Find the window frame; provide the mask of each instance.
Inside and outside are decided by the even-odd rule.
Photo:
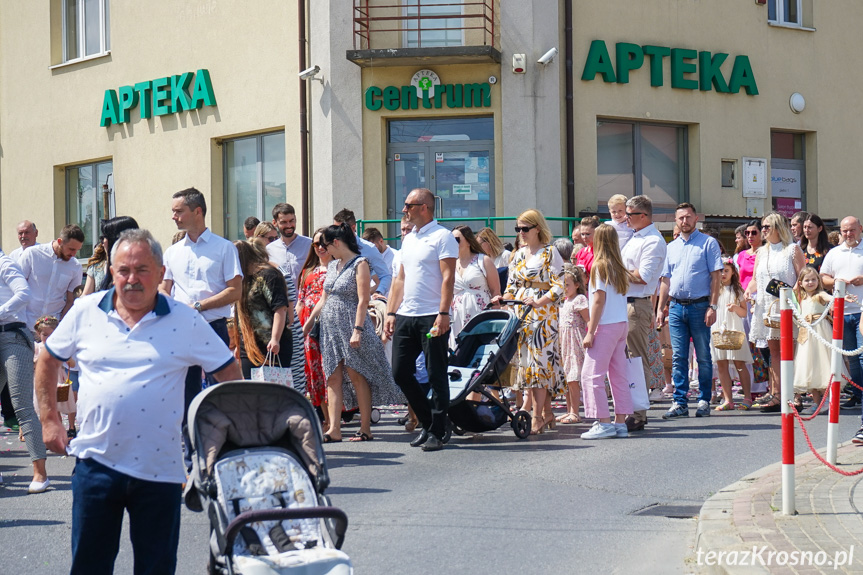
[[[85,238],[85,246],[88,239],[94,251],[101,235],[101,220],[109,219],[116,216],[116,210],[114,182],[114,171],[113,158],[65,166],[64,171],[64,191],[66,215],[65,220],[69,223],[73,223],[80,226],[84,230],[84,226],[80,225],[80,212],[73,222],[71,215],[70,178],[71,170],[79,170],[86,168],[92,168],[92,180],[95,188],[94,195],[94,213],[97,217],[93,221],[90,238]],[[98,180],[99,166],[110,164],[110,171],[104,183]],[[104,205],[104,190],[103,185],[108,185],[108,206]],[[102,205],[102,217],[98,218],[100,201]],[[88,260],[90,256],[78,258],[81,262]]]
[[[768,22],[776,25],[801,28],[803,27],[803,0],[789,0],[796,3],[798,22],[787,19],[785,12],[784,0],[768,0]],[[770,19],[769,12],[771,8],[774,10],[774,18]]]
[[[450,19],[457,19],[461,20],[459,32],[460,36],[459,44],[451,44],[447,42],[444,46],[436,46],[420,45],[421,36],[420,31],[431,32],[441,31],[445,33],[451,29],[446,27],[442,28],[433,28],[427,29],[421,28],[421,20],[418,19],[414,20],[409,17],[416,16],[421,12],[420,8],[429,8],[437,5],[435,4],[422,4],[430,0],[402,0],[403,4],[404,29],[403,33],[402,44],[403,48],[418,48],[461,47],[465,46],[464,13],[464,5],[458,5],[459,13],[450,15],[440,13],[448,18],[432,21],[445,23]],[[441,7],[455,8],[455,6],[447,6],[455,1],[453,0],[441,0]],[[410,40],[413,33],[414,39],[413,44]],[[418,12],[411,15],[411,10]],[[415,23],[415,28],[410,27]]]
[[[271,214],[263,214],[266,204],[264,196],[265,191],[264,180],[264,138],[280,135],[284,138],[286,134],[284,129],[232,137],[221,140],[223,177],[223,217],[225,237],[229,239],[244,239],[232,237],[234,233],[232,226],[240,215],[232,212],[230,205],[229,187],[230,183],[228,159],[228,146],[235,142],[254,139],[256,152],[256,192],[255,196],[256,204],[256,213],[243,215],[243,219],[249,215],[255,215],[263,222],[272,220]],[[285,157],[285,181],[287,186],[287,161]],[[284,147],[287,151],[287,141]],[[280,201],[287,201],[286,197]],[[235,225],[242,225],[241,221]]]
[[[682,166],[679,176],[681,183],[679,194],[678,203],[688,202],[690,196],[689,173],[689,125],[680,123],[644,122],[636,120],[597,117],[597,162],[596,175],[599,176],[599,159],[598,136],[599,123],[608,124],[621,124],[631,126],[632,148],[633,185],[632,196],[639,195],[644,195],[643,186],[642,136],[640,131],[643,126],[674,128],[678,131],[679,137],[682,141],[677,141],[681,153],[679,160]],[[595,199],[598,213],[608,213],[607,203],[599,201],[597,185],[597,195]],[[654,205],[654,213],[664,213],[670,210]]]
[[[71,0],[61,0],[61,32],[62,54],[62,64],[72,63],[110,54],[110,15],[109,0],[98,0],[99,14],[99,51],[92,54],[86,54],[86,0],[73,0],[76,4],[76,16],[75,29],[78,54],[73,58],[69,58],[67,41],[69,28],[67,3]]]

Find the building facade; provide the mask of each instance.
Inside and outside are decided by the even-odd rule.
[[[334,212],[349,206],[364,220],[398,219],[405,196],[414,187],[429,187],[438,195],[438,217],[462,218],[479,227],[490,217],[510,217],[535,206],[549,216],[575,216],[606,211],[605,200],[615,193],[650,195],[660,212],[670,212],[679,201],[692,201],[708,222],[724,228],[775,209],[790,214],[804,208],[829,220],[857,213],[853,203],[862,167],[854,151],[858,120],[853,95],[863,83],[846,65],[860,41],[854,32],[863,8],[856,0],[728,0],[720,3],[689,0],[535,0],[531,2],[483,0],[219,1],[123,3],[109,0],[52,0],[40,3],[0,3],[0,236],[6,252],[15,247],[15,224],[25,218],[38,222],[43,242],[67,223],[79,223],[88,235],[83,257],[98,239],[98,219],[130,214],[166,243],[175,230],[170,218],[170,194],[193,185],[209,197],[208,225],[233,240],[247,215],[266,219],[273,204],[285,200],[296,207],[305,233],[330,222]]]

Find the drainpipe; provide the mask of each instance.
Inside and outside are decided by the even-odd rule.
[[[567,217],[576,217],[577,213],[575,203],[574,176],[574,135],[573,88],[574,84],[573,73],[573,19],[572,0],[564,0],[564,6],[565,36],[564,40],[565,46],[565,115],[566,137],[566,183]]]
[[[308,234],[310,229],[309,205],[309,162],[307,112],[307,97],[308,83],[302,79],[297,78],[299,85],[300,146],[300,164],[301,169],[300,180],[301,191],[300,208],[300,226],[303,234]],[[306,53],[307,49],[306,26],[306,0],[298,0],[299,71],[307,69]]]

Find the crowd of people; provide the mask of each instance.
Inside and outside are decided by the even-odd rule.
[[[824,317],[836,279],[844,279],[849,297],[844,309],[844,349],[863,347],[860,300],[863,295],[863,227],[853,215],[842,219],[838,246],[818,215],[800,212],[789,220],[777,212],[736,228],[734,253],[727,253],[716,237],[699,229],[696,206],[684,202],[676,207],[673,240],[668,243],[654,223],[651,198],[614,196],[608,202],[610,221],[584,217],[567,238],[555,239],[543,213],[530,208],[516,218],[514,245],[505,244],[492,228],[444,227],[434,217],[435,199],[430,189],[413,189],[404,202],[400,251],[388,246],[380,230],[368,227],[360,238],[354,213],[345,208],[309,237],[299,234],[293,206],[277,203],[270,222],[245,219],[243,241],[230,242],[207,229],[205,196],[192,187],[173,194],[170,208],[179,233],[166,251],[130,216],[102,221],[101,237],[83,271],[76,257],[86,238],[78,225],[66,225],[52,242],[38,245],[36,224],[26,220],[18,226],[19,249],[0,255],[0,359],[5,367],[0,400],[6,425],[17,425],[34,466],[30,494],[49,489],[45,449],[77,456],[73,512],[73,572],[87,572],[113,561],[116,549],[99,549],[99,541],[118,528],[117,515],[128,509],[138,530],[158,525],[159,537],[132,535],[135,552],[152,554],[156,562],[176,560],[176,535],[157,514],[179,521],[177,509],[142,509],[142,497],[127,495],[130,483],[148,493],[175,496],[192,462],[183,438],[187,408],[203,387],[230,379],[250,379],[254,369],[271,364],[291,369],[292,382],[321,412],[325,443],[342,442],[342,411],[357,408],[361,425],[350,441],[373,441],[372,405],[408,404],[407,431],[419,430],[409,444],[428,452],[442,450],[449,436],[448,356],[466,325],[483,310],[512,300],[519,317],[518,350],[500,384],[517,408],[531,413],[531,435],[591,420],[581,439],[621,438],[646,429],[649,411],[641,398],[673,400],[663,419],[687,418],[692,397],[697,418],[729,410],[779,411],[777,286],[793,287],[801,316],[829,340],[831,318]],[[802,328],[797,331],[795,390],[814,399],[809,411],[816,410],[830,376],[829,352]],[[848,357],[850,379],[863,382],[863,359]],[[67,403],[58,402],[57,383],[72,384]],[[555,418],[552,399],[566,399],[566,412]],[[720,345],[728,333],[740,335],[737,346]],[[843,408],[862,404],[855,389]],[[632,392],[633,364],[641,385]],[[863,444],[863,426],[853,440]]]

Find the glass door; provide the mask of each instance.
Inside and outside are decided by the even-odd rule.
[[[493,200],[491,192],[490,171],[492,159],[490,150],[453,150],[449,147],[431,150],[434,156],[434,173],[435,193],[440,199],[440,217],[449,218],[484,217],[493,215]],[[484,220],[453,222],[453,225],[467,225],[476,231],[485,225]]]
[[[390,190],[390,201],[387,210],[387,219],[400,219],[402,215],[401,211],[410,191],[416,188],[426,188],[428,180],[425,149],[418,151],[411,151],[391,152],[387,160],[388,166],[388,179]],[[400,225],[390,224],[386,232],[387,238],[397,238],[400,234]],[[400,242],[390,241],[391,244],[400,246]]]

